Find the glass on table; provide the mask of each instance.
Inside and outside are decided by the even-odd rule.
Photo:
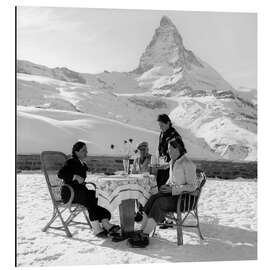
[[[159,164],[161,165],[165,165],[167,162],[167,157],[165,156],[160,156],[159,159]]]
[[[151,166],[158,166],[159,162],[159,158],[157,156],[153,155],[151,157]]]
[[[129,174],[129,168],[130,170],[129,163],[129,159],[123,159],[123,163],[124,171],[126,174]]]

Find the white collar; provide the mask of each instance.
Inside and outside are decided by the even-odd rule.
[[[82,165],[84,165],[84,161],[83,161],[79,159],[79,161],[80,161]]]
[[[185,159],[186,155],[187,154],[183,154],[181,157],[176,160],[174,164],[179,163],[180,163]],[[171,164],[172,166],[172,162],[173,162],[171,159]]]

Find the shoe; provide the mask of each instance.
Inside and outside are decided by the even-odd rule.
[[[134,221],[138,223],[139,222],[141,222],[143,218],[143,213],[139,211],[136,213],[135,219],[134,217]]]
[[[129,245],[133,248],[143,248],[149,245],[149,235],[141,232],[141,233],[136,234],[134,237],[128,239],[128,241]]]
[[[112,236],[117,235],[120,233],[118,231],[122,228],[118,225],[113,225],[107,232],[108,236]]]
[[[174,225],[173,221],[171,221],[165,220],[162,225],[159,226],[160,229],[164,229],[173,228],[173,223]]]
[[[104,230],[95,235],[96,237],[101,238],[107,238],[107,232]]]
[[[143,233],[143,230],[137,230],[133,232],[134,237],[138,235],[139,234]]]
[[[112,242],[118,242],[123,241],[129,238],[128,237],[127,235],[123,235],[119,233],[115,233],[117,234],[113,235],[112,240]]]

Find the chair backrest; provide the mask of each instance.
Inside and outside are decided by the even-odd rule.
[[[200,172],[200,177],[201,177],[199,189],[201,190],[205,184],[206,182],[206,176],[204,172]]]
[[[62,168],[64,164],[67,159],[67,157],[64,153],[55,151],[43,151],[40,156],[42,167],[51,198],[54,204],[57,203],[62,202],[61,193],[61,187],[63,183],[63,180],[59,179],[57,175],[57,172]]]
[[[196,207],[198,204],[202,189],[206,182],[206,176],[204,172],[202,171],[200,171],[200,184],[196,191],[197,191],[197,198],[194,206],[192,207]]]
[[[188,204],[185,203],[184,208],[184,209],[191,210],[197,207],[201,193],[202,189],[206,182],[206,176],[204,172],[202,171],[200,171],[197,175],[200,179],[199,178],[200,183],[199,187],[193,192],[185,194],[187,197],[188,195]],[[191,204],[191,198],[193,198],[193,202]]]

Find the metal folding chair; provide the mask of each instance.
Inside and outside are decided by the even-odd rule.
[[[68,238],[73,236],[72,235],[68,227],[68,226],[78,224],[88,225],[92,229],[91,225],[87,210],[83,205],[72,203],[74,196],[74,190],[70,185],[64,184],[63,180],[58,178],[57,174],[60,168],[62,168],[67,158],[65,154],[61,152],[51,151],[43,151],[40,157],[41,159],[42,167],[53,206],[53,212],[52,217],[45,227],[41,230],[45,232],[50,228],[51,229],[64,230]],[[61,187],[66,186],[70,191],[71,195],[68,202],[64,203],[61,197]],[[82,212],[87,222],[80,222],[73,220]],[[61,222],[62,226],[51,226],[58,217]],[[68,216],[65,220],[64,213],[68,213]]]

